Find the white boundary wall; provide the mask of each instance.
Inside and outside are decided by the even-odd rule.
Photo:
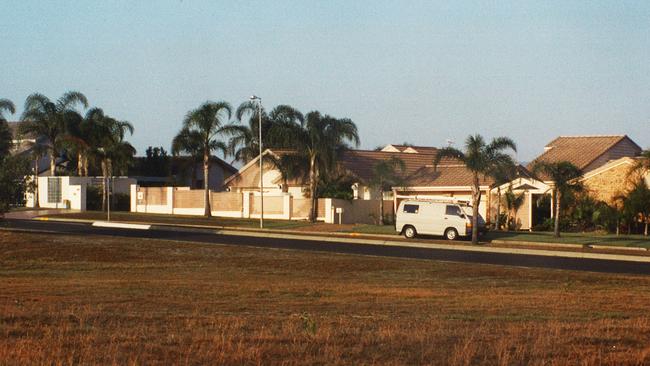
[[[86,197],[87,187],[102,178],[90,177],[62,176],[47,176],[43,177],[38,177],[38,193],[39,207],[45,208],[68,209],[86,211]],[[115,177],[113,180],[113,192],[128,194],[130,185],[135,183],[135,179],[124,177]],[[56,179],[61,181],[61,195],[60,200],[53,202],[48,195],[48,181],[52,179]],[[35,207],[35,198],[33,193],[28,192],[26,195],[27,207]]]

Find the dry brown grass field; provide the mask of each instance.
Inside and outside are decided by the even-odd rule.
[[[0,364],[127,364],[131,365],[206,364],[266,365],[271,364],[448,364],[533,365],[650,364],[650,278],[563,271],[248,248],[150,240],[15,233],[0,231]]]

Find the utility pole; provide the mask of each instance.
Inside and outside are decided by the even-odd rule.
[[[250,97],[250,101],[257,101],[258,111],[258,123],[259,137],[258,141],[259,149],[259,155],[260,175],[259,180],[260,192],[260,228],[264,228],[264,213],[263,190],[263,155],[262,131],[261,98],[254,95]]]

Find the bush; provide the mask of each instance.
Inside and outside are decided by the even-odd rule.
[[[98,211],[102,210],[102,186],[92,186],[88,185],[86,192],[86,209],[89,210]],[[117,211],[130,211],[130,195],[121,193],[114,193],[111,197],[111,209]]]
[[[119,211],[126,211],[126,212],[130,211],[130,195],[128,194],[118,193],[114,193],[111,198],[111,206],[112,210]]]
[[[97,211],[101,210],[102,194],[101,187],[88,185],[86,192],[86,209],[89,210]]]

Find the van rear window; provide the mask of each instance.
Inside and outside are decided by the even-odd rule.
[[[403,212],[408,213],[412,213],[417,214],[419,210],[419,205],[409,204],[405,204],[403,210]]]

